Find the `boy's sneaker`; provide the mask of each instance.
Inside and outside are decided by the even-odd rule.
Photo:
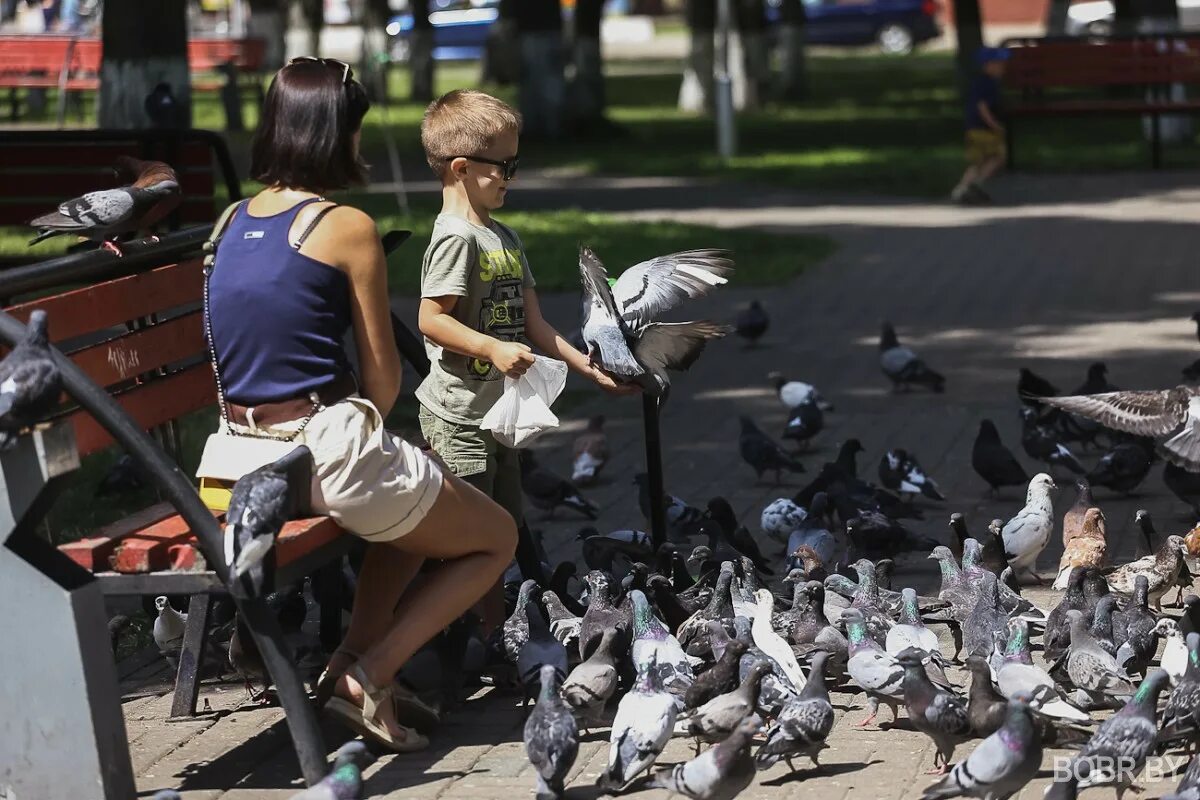
[[[952,191],[950,195],[951,202],[961,205],[967,204],[968,198],[969,187],[956,186]]]
[[[991,205],[994,201],[990,194],[986,192],[980,184],[976,183],[971,183],[967,190],[967,195],[971,203],[979,205]]]

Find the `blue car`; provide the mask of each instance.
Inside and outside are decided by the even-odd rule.
[[[806,41],[811,44],[832,45],[863,45],[875,42],[885,54],[908,54],[919,43],[938,37],[942,34],[936,18],[939,7],[936,0],[803,0],[806,19]],[[781,0],[767,0],[767,20],[773,23],[779,20]]]
[[[484,56],[487,45],[488,29],[499,17],[499,0],[433,0],[430,10],[430,21],[434,31],[434,49],[433,56],[435,60],[475,60]],[[407,61],[409,49],[408,37],[412,30],[413,20],[411,13],[404,13],[392,18],[386,28],[391,40],[391,56],[394,61]]]

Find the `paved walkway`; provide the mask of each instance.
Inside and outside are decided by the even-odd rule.
[[[914,528],[941,537],[950,511],[963,511],[974,528],[1017,511],[1023,498],[1014,492],[989,500],[968,462],[978,419],[989,415],[1017,450],[1016,367],[1028,364],[1066,390],[1079,384],[1089,361],[1107,360],[1112,382],[1133,388],[1173,385],[1182,366],[1200,355],[1189,316],[1200,303],[1193,260],[1200,244],[1193,222],[1200,210],[1195,174],[1169,174],[1015,178],[998,187],[997,194],[1022,204],[975,210],[881,199],[809,197],[746,187],[596,182],[559,191],[526,187],[513,206],[577,204],[720,225],[827,232],[841,244],[834,257],[786,287],[728,289],[697,305],[697,313],[729,320],[738,306],[757,296],[772,314],[773,325],[761,347],[746,350],[736,341],[719,342],[677,383],[663,420],[668,488],[700,505],[717,492],[727,497],[753,530],[764,502],[799,488],[801,475],[782,487],[757,484],[736,453],[737,414],[748,413],[772,432],[781,429],[785,414],[764,381],[771,369],[817,383],[838,405],[808,462],[813,472],[844,437],[857,436],[866,447],[859,467],[870,478],[884,449],[902,445],[917,454],[951,499]],[[241,687],[230,685],[204,690],[219,718],[172,724],[162,722],[170,699],[153,693],[126,701],[129,734],[142,789],[181,786],[186,798],[285,798],[299,784],[278,709],[243,708]],[[521,749],[519,721],[512,697],[481,693],[442,728],[430,753],[381,759],[369,772],[369,795],[408,799],[529,797],[533,783]],[[854,730],[863,713],[860,697],[838,694],[839,718],[819,773],[805,767],[791,776],[782,765],[760,775],[746,797],[917,798],[933,760],[928,740],[906,728]],[[602,528],[641,525],[630,477],[641,465],[639,403],[598,398],[577,408],[542,449],[547,466],[566,471],[566,447],[588,413],[606,413],[616,457],[606,472],[607,482],[589,493],[602,508]],[[878,323],[885,318],[949,380],[945,395],[891,395],[877,368]],[[1167,532],[1181,529],[1183,508],[1164,492],[1157,468],[1138,497],[1124,498],[1099,491],[1112,539],[1123,553],[1134,553],[1133,511],[1146,506]],[[582,744],[570,798],[589,798],[607,753],[607,733],[600,730]],[[535,518],[554,559],[573,557],[577,520]],[[546,299],[547,314],[566,331],[574,328],[577,299],[565,296]],[[900,567],[899,582],[929,588],[929,562],[919,559]],[[685,758],[690,746],[676,739],[662,760]],[[1042,571],[1054,569],[1058,552],[1046,551]],[[1069,489],[1059,494],[1060,511],[1074,499]],[[330,727],[327,741],[336,745],[345,734]],[[1154,797],[1167,786],[1150,785]],[[146,681],[145,669],[130,684]]]

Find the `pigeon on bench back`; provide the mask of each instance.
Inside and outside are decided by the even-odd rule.
[[[0,363],[0,451],[14,446],[21,431],[32,426],[55,409],[62,391],[61,376],[53,361],[48,341],[48,316],[44,310],[36,309],[30,315],[26,336]]]

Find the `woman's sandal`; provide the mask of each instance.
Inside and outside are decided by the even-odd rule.
[[[396,719],[400,724],[413,727],[422,732],[427,732],[440,723],[440,711],[426,703],[417,695],[399,683],[393,683],[392,688]],[[331,671],[327,667],[317,679],[315,695],[317,707],[322,709],[333,696],[334,688],[347,669]],[[360,655],[339,647],[334,653],[345,655],[357,660]]]
[[[378,688],[370,683],[360,665],[355,664],[347,672],[361,685],[363,692],[363,704],[360,708],[348,699],[334,696],[324,705],[327,712],[355,732],[366,737],[395,752],[413,752],[425,749],[429,744],[429,740],[415,730],[401,726],[404,732],[403,738],[398,738],[379,720],[378,711],[381,706],[393,703],[393,686]]]

